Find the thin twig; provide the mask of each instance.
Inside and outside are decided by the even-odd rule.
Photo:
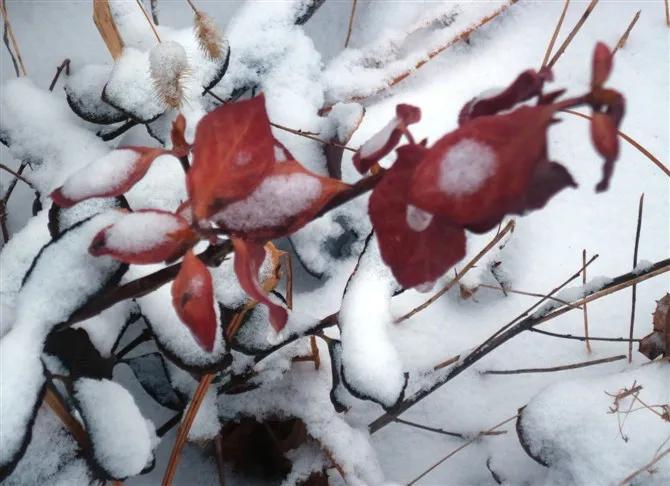
[[[642,217],[643,211],[644,193],[642,193],[639,200],[637,224],[636,229],[633,260],[633,269],[637,268],[638,260],[638,255]],[[635,315],[636,301],[636,285],[632,285],[632,295],[631,312],[629,334],[629,339],[633,339]],[[628,362],[632,363],[633,345],[631,340],[628,347]]]
[[[429,306],[447,292],[462,279],[464,275],[478,263],[480,259],[498,243],[508,232],[513,232],[515,225],[515,220],[510,220],[507,224],[473,259],[469,261],[457,277],[451,280],[439,291],[423,303],[410,311],[396,320],[397,323],[401,322],[408,319]]]
[[[53,91],[54,88],[63,70],[65,70],[66,76],[70,74],[69,70],[70,64],[70,59],[66,58],[57,69],[54,77],[51,82],[49,87],[49,91]]]
[[[556,40],[560,31],[563,22],[569,6],[570,0],[564,0],[564,4],[563,9],[546,50],[541,66],[543,68],[546,66],[554,46]]]
[[[519,416],[517,414],[497,424],[486,431],[480,433],[449,453],[418,476],[416,477],[407,484],[407,486],[411,486],[421,479],[429,473],[448,459],[486,434],[492,432],[506,424],[514,420]]]
[[[617,43],[612,52],[612,55],[615,55],[618,50],[619,49],[624,47],[631,32],[633,28],[637,22],[641,14],[639,9],[628,26],[626,30]]]
[[[552,68],[560,58],[563,53],[569,45],[575,36],[581,28],[597,4],[599,0],[591,0],[585,11],[580,18],[568,35],[565,40],[558,49],[556,53],[552,58],[547,65],[547,67]]]
[[[350,15],[349,19],[347,35],[345,40],[344,47],[345,48],[347,48],[352,34],[352,31],[355,14],[357,4],[357,0],[352,0],[352,6]]]
[[[586,348],[587,352],[590,353],[591,349],[589,338],[588,312],[587,304],[582,307],[583,311],[583,315],[584,329]],[[582,263],[583,267],[582,278],[582,284],[586,285],[587,280],[586,257],[586,251],[587,250],[583,249],[582,254]]]
[[[664,165],[661,161],[645,148],[635,140],[633,138],[619,130],[617,130],[619,136],[639,151],[644,155],[658,167],[670,178],[670,169]],[[584,119],[591,120],[592,118],[591,116],[580,112],[569,109],[564,109],[560,111],[567,113],[578,116]]]
[[[648,470],[665,456],[670,454],[670,447],[663,452],[659,454],[651,461],[639,469],[635,471],[625,478],[618,486],[623,486],[627,484],[638,475],[646,470]],[[667,6],[667,0],[666,1]]]
[[[27,71],[23,62],[19,47],[15,37],[13,31],[7,12],[5,0],[0,0],[0,11],[2,14],[4,22],[4,33],[3,37],[8,50],[16,68],[17,60],[19,65],[21,76],[27,76]],[[9,45],[8,38],[12,45],[13,52]],[[19,69],[17,69],[17,78],[19,75]],[[14,54],[16,54],[16,59],[14,58]]]
[[[587,338],[586,336],[577,336],[569,334],[565,334],[555,333],[535,328],[530,328],[529,331],[549,336],[558,338],[585,341]],[[623,342],[640,342],[642,339],[633,338],[633,339],[622,337],[597,337],[589,336],[588,339],[591,341]]]
[[[214,377],[214,374],[204,374],[201,379],[194,393],[193,397],[178,431],[168,464],[166,468],[162,483],[162,486],[170,486],[175,473],[181,452],[186,442],[189,432],[199,408]]]
[[[580,368],[595,365],[613,362],[626,359],[626,355],[618,355],[611,357],[559,366],[540,368],[514,369],[515,370],[489,370],[481,371],[480,374],[495,375],[508,375],[532,373],[554,372]]]
[[[0,164],[0,169],[4,170],[9,173],[13,175],[16,179],[20,180],[28,185],[31,189],[36,190],[37,190],[34,185],[19,172],[13,170],[1,163]]]
[[[139,8],[142,12],[150,27],[156,38],[159,44],[160,42],[161,44],[161,40],[157,31],[153,23],[148,14],[144,8],[140,0],[136,0],[136,2]]]

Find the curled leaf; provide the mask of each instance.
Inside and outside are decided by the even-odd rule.
[[[188,251],[183,260],[181,268],[171,287],[173,305],[177,314],[183,323],[188,327],[200,346],[208,352],[213,351],[217,327],[217,320],[214,308],[212,278],[206,266],[192,251]]]
[[[127,191],[145,175],[154,160],[167,152],[162,149],[143,147],[125,147],[113,151],[101,158],[94,161],[73,174],[67,179],[63,185],[50,194],[56,204],[62,207],[69,207],[81,201],[95,197],[113,197],[121,195]]]
[[[418,122],[421,117],[421,112],[419,108],[411,105],[403,104],[399,104],[396,108],[396,115],[384,128],[363,144],[353,157],[353,164],[360,173],[364,174],[377,162],[386,155],[391,152],[398,143],[402,134],[406,132],[409,125]]]
[[[195,218],[199,220],[206,218],[217,212],[230,203],[245,197],[261,183],[267,173],[271,171],[275,160],[275,141],[271,132],[263,94],[251,99],[222,105],[202,118],[197,127],[195,136],[193,162],[187,177],[187,185]]]
[[[175,214],[159,210],[142,210],[122,216],[118,221],[99,232],[94,238],[89,248],[89,252],[94,256],[109,255],[125,263],[142,264],[156,263],[177,258],[181,255],[196,242],[198,238],[185,219]]]
[[[266,253],[264,247],[260,244],[243,240],[238,238],[232,238],[233,245],[235,253],[234,264],[235,272],[240,285],[251,298],[267,306],[269,310],[270,322],[275,330],[280,331],[285,325],[288,318],[288,314],[285,308],[271,301],[259,283],[258,278],[258,272],[265,258]]]

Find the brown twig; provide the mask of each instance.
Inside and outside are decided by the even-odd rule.
[[[57,69],[54,77],[51,82],[49,87],[49,91],[53,91],[54,88],[63,70],[65,70],[65,74],[69,76],[70,72],[69,67],[70,69],[70,59],[66,58]]]
[[[591,349],[589,338],[588,312],[587,304],[582,307],[583,311],[583,315],[584,329],[586,348],[587,352],[590,353]],[[586,251],[587,250],[583,249],[582,254],[582,264],[583,268],[582,277],[582,284],[586,285],[587,280],[586,257]]]
[[[639,151],[649,159],[653,163],[659,168],[670,178],[670,169],[664,165],[661,161],[635,140],[633,138],[619,130],[617,130],[619,136]],[[580,112],[569,109],[565,109],[560,111],[567,113],[578,116],[584,119],[592,120],[591,116]]]
[[[495,375],[508,375],[532,373],[554,372],[580,368],[595,365],[613,362],[626,359],[626,355],[618,355],[611,357],[559,366],[540,368],[515,369],[513,370],[489,370],[481,371],[480,374]]]
[[[452,451],[412,480],[406,486],[410,486],[414,484],[448,459],[486,434],[492,432],[506,424],[517,418],[518,414],[515,415],[499,423],[487,430],[478,434],[457,448]]]
[[[515,225],[515,220],[510,220],[502,230],[472,259],[466,264],[462,271],[459,272],[458,276],[451,280],[440,290],[423,303],[410,311],[396,320],[397,323],[401,322],[410,318],[419,312],[420,312],[432,304],[459,282],[468,271],[475,267],[481,258],[487,253],[509,232],[513,232]]]
[[[1,163],[0,164],[0,169],[1,169],[9,173],[15,177],[16,179],[20,180],[28,185],[31,189],[36,190],[35,186],[27,179],[20,173],[22,172],[21,168],[19,168],[19,172],[13,170]],[[7,195],[5,199],[8,199]],[[9,190],[8,188],[8,192],[9,194]]]
[[[193,397],[181,424],[178,430],[169,461],[163,477],[162,486],[170,486],[175,473],[181,452],[186,442],[189,432],[199,408],[214,377],[214,374],[204,374],[201,378],[197,388],[194,393]]]
[[[633,260],[633,269],[637,268],[638,260],[638,255],[642,217],[643,211],[644,193],[642,193],[639,200],[637,224],[636,229]],[[629,339],[633,339],[636,302],[636,285],[632,285],[632,295],[631,312],[629,334]],[[628,347],[628,362],[632,363],[633,345],[631,340]]]
[[[0,0],[0,12],[2,13],[4,24],[4,32],[3,37],[5,44],[15,66],[17,77],[20,75],[27,76],[27,71],[23,62],[19,47],[15,37],[13,31],[6,7],[5,0]],[[9,42],[10,40],[13,48],[10,48]]]
[[[662,459],[666,455],[670,454],[670,448],[666,449],[666,450],[659,454],[651,461],[632,473],[623,480],[618,486],[623,486],[629,483],[630,481],[643,472],[650,469],[654,465]],[[667,6],[667,0],[666,1]]]
[[[156,38],[159,44],[160,42],[161,44],[161,40],[157,31],[153,23],[148,14],[144,8],[140,0],[136,0],[136,2],[139,8],[142,12],[150,27]]]
[[[612,55],[615,55],[618,50],[619,49],[624,47],[631,32],[633,28],[637,22],[641,14],[639,9],[628,26],[626,30],[617,43],[612,52]]]
[[[541,66],[543,68],[546,66],[550,56],[559,33],[566,14],[569,6],[570,0],[564,0],[564,4],[563,9],[546,50]]]
[[[352,4],[351,11],[349,18],[348,29],[347,34],[344,45],[344,48],[347,48],[352,34],[352,31],[355,14],[357,4],[357,0],[352,0]]]
[[[565,40],[558,49],[556,53],[552,58],[547,65],[547,67],[552,68],[560,58],[563,53],[569,45],[575,36],[581,28],[597,4],[599,0],[591,0],[585,11],[580,18],[568,35]]]
[[[565,334],[555,333],[535,328],[530,328],[529,331],[549,336],[558,338],[585,341],[587,338],[586,336],[576,336],[569,334]],[[589,336],[588,339],[591,341],[623,342],[639,342],[642,340],[635,338],[631,339],[623,337],[597,337]]]

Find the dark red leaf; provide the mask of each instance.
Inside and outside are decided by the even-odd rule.
[[[404,287],[409,288],[434,281],[442,275],[465,255],[465,234],[462,228],[456,226],[442,216],[422,213],[416,208],[411,207],[408,200],[409,187],[407,182],[411,179],[414,170],[427,151],[424,147],[417,145],[408,145],[399,148],[397,160],[374,190],[369,203],[369,214],[378,239],[382,258],[391,269],[398,283]]]
[[[177,157],[184,157],[188,155],[190,151],[191,145],[186,141],[185,136],[186,121],[183,115],[179,114],[173,122],[171,131],[172,153]]]
[[[171,287],[173,305],[178,316],[189,329],[200,346],[208,352],[213,351],[218,326],[214,306],[212,279],[207,267],[193,252],[189,251],[184,258],[180,270]]]
[[[495,114],[505,110],[509,110],[518,104],[534,97],[542,94],[544,82],[551,79],[551,70],[545,69],[538,73],[534,70],[529,70],[525,71],[518,76],[511,85],[504,90],[494,95],[476,97],[464,105],[459,114],[459,127],[476,117]]]
[[[466,227],[478,227],[496,224],[506,212],[520,212],[538,168],[546,159],[546,129],[552,121],[554,109],[550,106],[527,107],[523,106],[508,114],[478,117],[440,139],[428,152],[417,168],[411,182],[410,203],[432,213],[443,215],[455,224]]]
[[[193,164],[187,175],[187,184],[195,218],[199,220],[207,218],[229,203],[245,197],[259,185],[267,173],[272,170],[275,160],[275,141],[272,135],[265,107],[264,97],[261,95],[251,99],[222,105],[204,117],[197,126],[194,147]]]
[[[179,257],[199,239],[185,219],[175,214],[159,210],[141,210],[136,212],[126,214],[115,223],[101,230],[94,238],[89,248],[91,254],[97,256],[108,255],[125,263],[140,264],[152,264],[174,259]]]
[[[260,285],[258,279],[258,272],[265,258],[266,253],[262,244],[243,240],[238,238],[232,238],[233,245],[235,253],[234,262],[234,269],[240,285],[249,296],[258,302],[268,306],[271,325],[279,332],[285,326],[288,316],[287,312],[285,308],[271,301]]]
[[[158,156],[169,153],[162,149],[143,147],[122,147],[93,162],[71,175],[61,187],[52,192],[50,196],[59,207],[69,207],[83,200],[96,197],[115,197],[121,195],[127,191],[145,175],[152,163]]]
[[[294,160],[276,164],[271,172],[255,190],[244,199],[232,203],[211,217],[224,229],[237,237],[261,242],[291,234],[309,222],[330,199],[349,186],[337,180],[317,175],[308,171]]]
[[[362,145],[353,157],[353,164],[360,173],[364,174],[377,162],[386,155],[391,152],[398,143],[403,133],[407,131],[408,126],[419,121],[421,117],[421,112],[419,108],[411,105],[403,104],[399,104],[396,108],[396,116],[379,132]]]
[[[592,87],[601,87],[607,80],[611,71],[613,63],[613,55],[607,46],[603,42],[598,42],[596,45],[593,56],[592,77],[592,82],[591,80]]]

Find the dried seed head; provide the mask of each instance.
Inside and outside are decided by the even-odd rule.
[[[198,11],[195,15],[195,29],[200,47],[205,54],[212,60],[217,60],[226,56],[228,51],[228,43],[225,38],[222,31],[210,16]]]
[[[173,108],[180,108],[184,100],[184,81],[189,72],[189,68],[186,51],[179,43],[172,41],[164,41],[154,46],[150,53],[150,71],[154,86],[159,97],[165,104]]]

